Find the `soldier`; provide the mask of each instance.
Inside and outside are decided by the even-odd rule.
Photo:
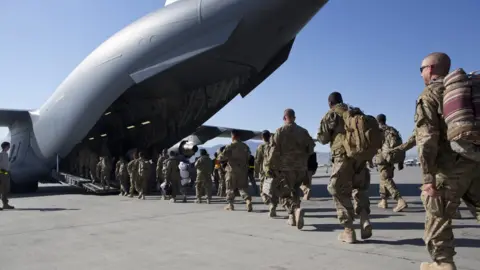
[[[132,157],[133,159],[128,163],[127,168],[130,178],[130,193],[128,197],[133,198],[135,191],[135,190],[139,191],[138,182],[138,156],[137,152],[134,152]]]
[[[217,196],[219,193],[220,188],[219,186],[219,182],[220,178],[219,173],[220,164],[218,160],[218,152],[216,152],[214,153],[213,166],[213,174],[212,172],[213,179],[216,189]]]
[[[197,171],[195,187],[196,185],[196,203],[201,203],[202,194],[205,190],[207,199],[207,204],[210,204],[212,190],[212,182],[211,178],[212,172],[212,161],[208,155],[207,151],[205,149],[201,149],[199,159],[195,163],[196,173]]]
[[[100,174],[101,184],[104,190],[110,188],[110,180],[111,166],[109,160],[107,156],[103,156],[101,159],[100,164]]]
[[[1,144],[0,161],[0,193],[3,205],[3,208],[0,208],[0,210],[9,209],[14,209],[14,207],[8,204],[9,200],[8,201],[8,197],[10,190],[10,179],[9,168],[10,164],[8,154],[8,152],[10,148],[10,143],[8,142],[4,142]]]
[[[307,163],[309,156],[313,153],[315,145],[313,140],[307,130],[295,123],[296,117],[293,109],[285,109],[283,119],[285,124],[277,129],[271,140],[271,148],[266,159],[268,169],[267,173],[278,179],[279,193],[289,214],[288,225],[295,226],[299,229],[302,229],[304,224],[303,215],[303,209],[300,208],[300,202],[299,193],[300,187],[307,177]]]
[[[96,171],[95,175],[96,179],[99,179],[101,183],[102,182],[101,177],[101,167],[103,159],[103,158],[104,157],[100,156],[96,165]]]
[[[157,161],[156,168],[156,182],[160,184],[164,182],[162,170],[163,170],[163,166],[164,162],[168,157],[168,153],[167,149],[164,149],[159,157]]]
[[[395,142],[391,140],[395,140],[394,136],[396,131],[391,127],[386,124],[386,116],[383,114],[379,114],[377,117],[377,121],[381,130],[382,130],[384,136],[382,149],[379,150],[376,158],[376,162],[378,166],[378,170],[380,173],[380,183],[379,187],[380,191],[380,197],[381,199],[377,207],[385,209],[388,207],[387,200],[390,194],[393,198],[393,199],[397,201],[397,206],[392,210],[395,212],[400,212],[404,209],[408,207],[407,203],[405,201],[401,196],[395,183],[393,179],[394,175],[395,166],[391,163],[386,160],[385,155],[385,150],[389,151]],[[403,162],[398,164],[398,169],[401,170],[403,169]]]
[[[362,239],[369,239],[372,235],[372,228],[369,220],[370,208],[370,203],[368,195],[368,189],[370,178],[370,173],[366,165],[367,160],[356,160],[347,156],[344,146],[345,134],[345,123],[343,119],[343,112],[348,111],[348,107],[343,101],[341,94],[337,92],[332,92],[328,98],[328,102],[330,109],[326,114],[321,121],[319,130],[317,136],[318,141],[323,144],[330,144],[331,152],[333,163],[328,191],[333,197],[337,211],[338,218],[340,222],[344,227],[344,231],[338,236],[338,240],[348,243],[352,243],[356,242],[356,235],[353,226],[354,214],[360,215],[361,231],[361,235]],[[353,194],[356,199],[356,205],[355,210],[351,198]]]
[[[96,172],[96,167],[98,162],[99,162],[97,154],[92,151],[89,156],[89,172],[90,178],[92,181],[92,183],[95,183],[98,178]]]
[[[227,163],[223,161],[220,161],[217,156],[218,165],[219,185],[217,193],[219,194],[216,194],[220,197],[226,197],[226,169]],[[225,146],[221,146],[217,153],[219,155],[225,150]]]
[[[303,199],[305,200],[309,200],[311,196],[311,188],[313,175],[315,174],[318,167],[317,158],[317,153],[315,152],[313,153],[312,153],[308,159],[307,164],[307,177],[300,187],[304,195]]]
[[[254,176],[254,173],[255,159],[253,155],[250,155],[249,160],[248,178],[250,183],[251,184],[253,189],[254,189],[255,195],[260,195],[257,184],[256,185],[256,180]]]
[[[248,213],[252,211],[252,204],[250,195],[248,193],[248,181],[247,177],[248,171],[248,162],[251,153],[249,147],[239,139],[239,132],[236,130],[231,130],[232,143],[226,146],[224,150],[220,154],[218,158],[222,162],[227,162],[225,179],[226,187],[226,193],[227,205],[225,206],[225,210],[233,211],[234,209],[235,189],[238,189],[241,196],[245,201]]]
[[[180,185],[181,179],[179,167],[179,161],[175,154],[172,150],[169,154],[169,158],[164,162],[163,171],[163,178],[167,185],[171,187],[171,197],[170,202],[175,203],[176,201],[176,197],[180,192]],[[183,202],[186,202],[186,197],[184,194]],[[165,192],[162,198],[166,199]]]
[[[117,180],[120,184],[120,187],[121,191],[120,196],[127,196],[129,192],[128,193],[128,189],[129,183],[128,182],[129,178],[127,170],[127,164],[124,157],[122,155],[117,162],[116,165],[115,172],[115,176]]]
[[[268,145],[270,140],[271,134],[268,130],[264,130],[262,133],[262,137],[263,143],[258,146],[256,150],[255,162],[254,169],[255,177],[260,179],[260,193],[262,198],[265,203],[267,199],[263,194],[263,185],[266,174],[263,169],[263,165],[265,154],[264,148]]]
[[[137,192],[138,190],[139,194],[138,198],[141,199],[145,200],[145,194],[148,184],[149,177],[151,174],[151,165],[150,161],[145,158],[145,156],[144,152],[140,152],[139,154],[138,165],[138,187]]]
[[[480,191],[474,185],[480,176],[479,163],[465,158],[453,151],[447,138],[447,129],[445,121],[441,114],[444,89],[443,78],[448,74],[450,67],[450,57],[444,53],[432,53],[423,59],[420,69],[422,77],[425,83],[425,88],[417,101],[415,116],[415,136],[419,159],[422,170],[422,199],[426,212],[424,241],[432,259],[432,263],[421,263],[420,270],[449,269],[457,269],[454,260],[455,251],[453,229],[451,225],[453,216],[460,204],[460,199],[464,196],[479,209],[480,205]]]

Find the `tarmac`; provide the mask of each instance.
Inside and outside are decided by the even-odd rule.
[[[42,185],[37,193],[13,197],[10,201],[17,209],[0,211],[0,270],[52,270],[56,269],[71,270],[182,269],[227,269],[232,270],[259,269],[282,270],[314,269],[399,270],[418,269],[421,262],[430,260],[422,240],[425,215],[419,197],[420,170],[416,168],[407,168],[397,173],[395,180],[403,196],[411,206],[402,213],[393,213],[394,201],[390,201],[390,210],[378,210],[378,173],[372,171],[371,199],[374,236],[369,240],[352,245],[337,242],[337,235],[342,229],[338,223],[332,201],[326,189],[329,177],[323,177],[321,169],[314,180],[314,198],[301,204],[305,209],[305,227],[300,231],[286,224],[286,213],[279,207],[278,218],[271,220],[267,215],[267,208],[256,196],[253,213],[246,212],[244,204],[239,201],[234,212],[223,211],[224,203],[218,199],[211,205],[193,203],[194,198],[190,197],[188,203],[173,204],[160,200],[158,196],[147,197],[146,201],[117,196],[88,195],[75,188],[56,184]],[[480,227],[462,204],[461,208],[464,219],[454,221],[457,250],[456,262],[459,269],[480,270]]]

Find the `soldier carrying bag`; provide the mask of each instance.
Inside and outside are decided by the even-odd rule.
[[[447,138],[450,142],[452,149],[456,152],[468,159],[480,162],[480,75],[477,71],[467,74],[464,70],[460,68],[447,75],[444,79],[445,90],[443,100],[443,113],[445,121],[447,125]]]
[[[381,149],[382,156],[387,163],[394,164],[403,164],[406,156],[404,151],[389,151],[398,146],[402,145],[403,142],[400,133],[394,128],[388,125],[384,131],[384,142]]]
[[[347,156],[358,161],[371,161],[378,151],[382,146],[382,134],[377,121],[373,116],[364,114],[359,108],[354,108],[350,107],[347,111],[340,108],[337,109],[337,113],[341,114],[344,121],[346,134],[345,135],[345,139],[343,143]]]

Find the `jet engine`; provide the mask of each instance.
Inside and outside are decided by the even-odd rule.
[[[169,152],[173,151],[174,152],[178,155],[181,155],[187,158],[189,158],[195,154],[198,150],[198,146],[193,143],[193,142],[185,140],[183,140],[173,146],[168,150]]]

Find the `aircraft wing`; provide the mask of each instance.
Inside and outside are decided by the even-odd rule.
[[[196,131],[185,139],[190,140],[188,141],[194,142],[198,145],[206,143],[208,141],[217,137],[224,138],[231,138],[231,132],[234,128],[223,127],[211,126],[201,125],[203,126],[198,127]],[[251,140],[261,140],[261,135],[262,131],[254,131],[250,130],[236,129],[240,134],[240,140],[244,141]]]
[[[25,110],[2,109],[0,109],[0,110],[0,126],[7,127],[9,127],[13,125],[16,121],[24,121],[29,119],[30,115],[29,111]]]

